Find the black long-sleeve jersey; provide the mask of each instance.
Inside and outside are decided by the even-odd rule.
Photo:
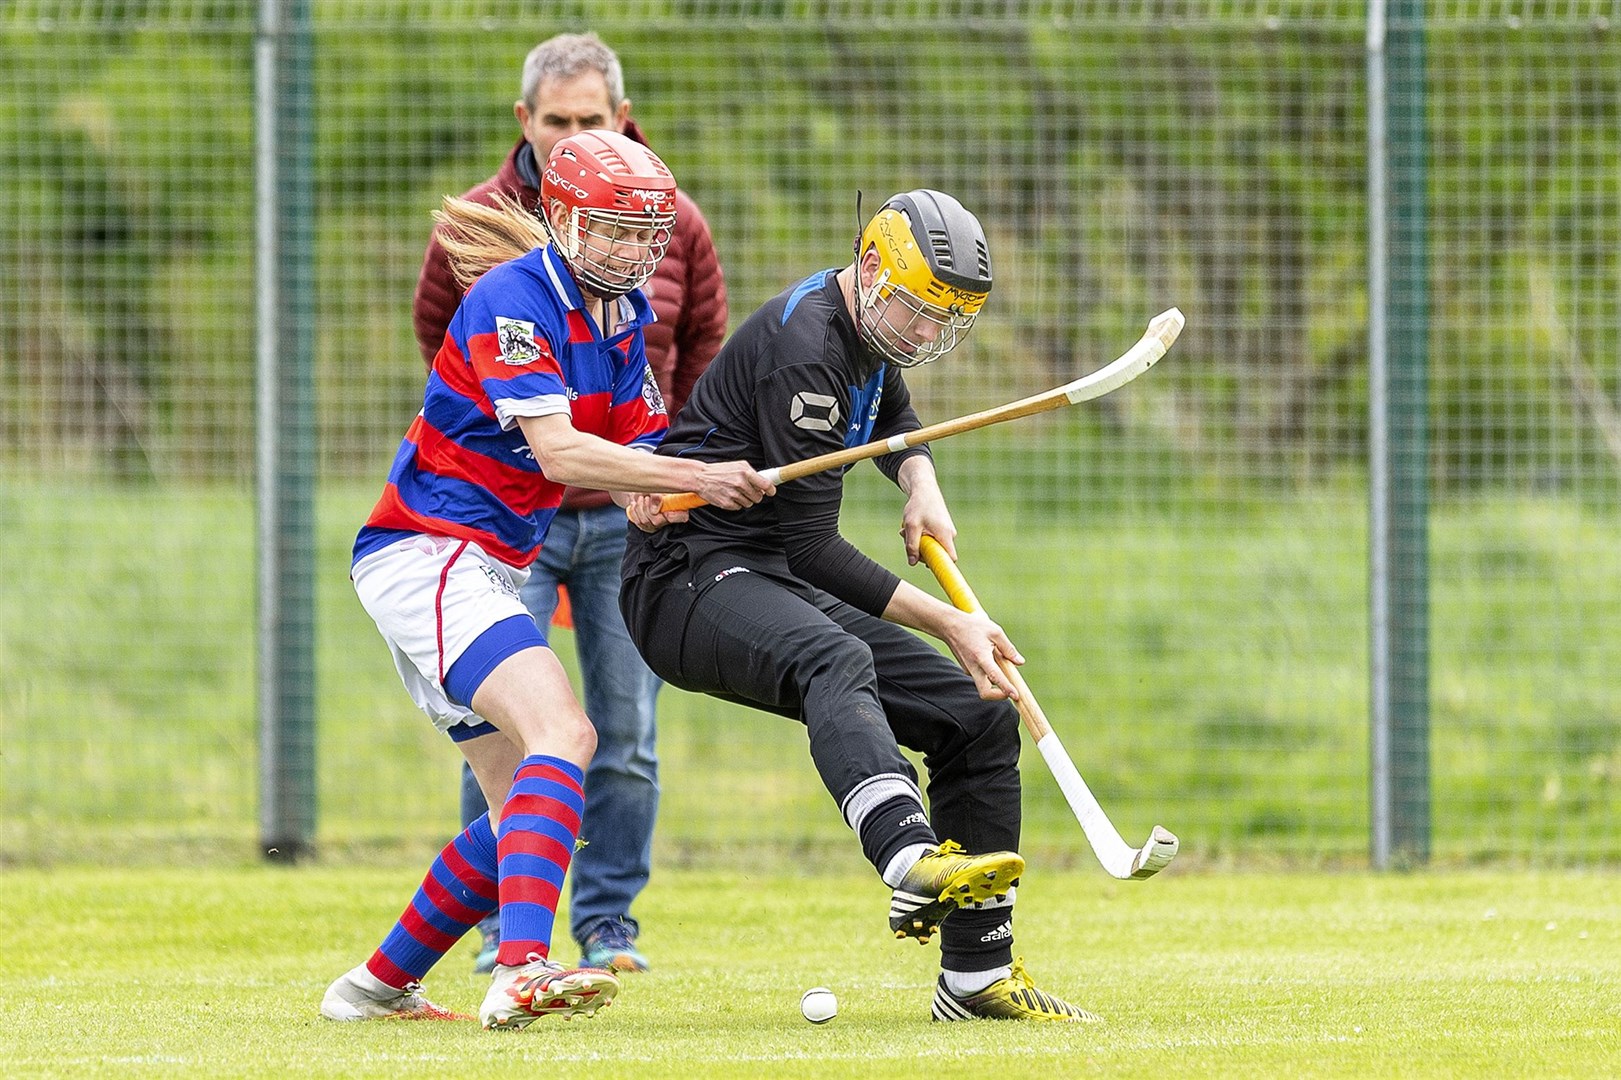
[[[812,275],[763,305],[742,324],[702,375],[657,452],[707,461],[746,460],[758,469],[779,466],[919,428],[901,371],[872,357],[861,344],[833,269]],[[692,511],[688,522],[645,535],[633,526],[624,570],[628,576],[678,543],[694,563],[722,550],[771,564],[785,560],[788,572],[862,610],[880,616],[901,579],[857,550],[838,533],[843,470],[832,470],[779,485],[776,495],[740,512],[705,507]],[[893,481],[904,459],[928,452],[918,446],[874,459]]]

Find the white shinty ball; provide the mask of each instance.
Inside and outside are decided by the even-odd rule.
[[[825,987],[814,987],[804,992],[801,999],[801,1011],[805,1018],[813,1024],[820,1024],[832,1020],[837,1015],[837,1001],[832,991]]]

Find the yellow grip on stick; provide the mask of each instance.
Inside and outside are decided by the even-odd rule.
[[[931,536],[925,534],[920,537],[919,546],[920,556],[939,582],[954,606],[966,612],[977,612],[982,610],[977,598],[965,578],[939,542]]]
[[[960,570],[935,538],[926,534],[920,537],[919,546],[920,556],[943,588],[954,607],[962,611],[975,613],[984,611],[977,598]],[[1042,738],[1051,733],[1051,728],[1041,707],[1030,690],[1017,666],[1008,658],[997,655],[998,664],[1018,695],[1015,704],[1032,738],[1039,742]]]

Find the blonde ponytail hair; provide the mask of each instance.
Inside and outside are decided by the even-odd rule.
[[[493,206],[446,195],[442,208],[432,214],[438,225],[438,240],[449,256],[451,270],[462,287],[467,288],[480,276],[495,266],[519,257],[550,242],[549,234],[538,210],[531,212],[514,199],[502,193],[494,193]]]

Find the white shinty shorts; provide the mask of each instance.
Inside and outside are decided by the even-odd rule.
[[[495,625],[516,616],[531,617],[518,592],[530,573],[492,558],[473,541],[417,534],[362,557],[352,568],[351,577],[363,607],[375,622],[391,650],[399,674],[414,702],[443,732],[459,724],[475,725],[484,723],[470,708],[452,701],[445,690],[445,675],[472,643]]]

